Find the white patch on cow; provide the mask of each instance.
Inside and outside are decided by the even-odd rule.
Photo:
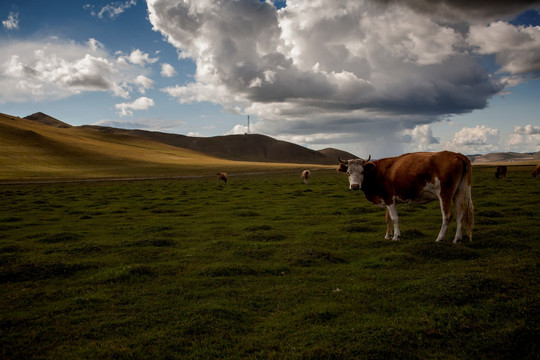
[[[436,177],[433,183],[427,182],[421,192],[419,197],[415,199],[403,199],[398,196],[394,196],[393,199],[394,203],[398,202],[401,203],[409,203],[420,204],[427,203],[440,198],[441,185],[440,180]]]
[[[364,167],[363,169],[364,160],[360,159],[348,160],[348,169],[347,173],[349,182],[349,189],[353,191],[353,187],[357,187],[356,190],[361,189],[364,176]]]
[[[442,209],[442,202],[440,198],[441,186],[440,180],[436,177],[433,182],[427,182],[420,194],[419,198],[413,199],[403,199],[397,196],[393,196],[393,203],[387,206],[391,218],[393,223],[394,230],[394,234],[392,238],[394,241],[399,239],[400,233],[398,221],[398,216],[397,212],[396,203],[400,202],[403,203],[428,203],[434,200],[439,200],[441,205],[441,211]],[[439,235],[438,239],[445,234],[448,226],[448,222],[445,223],[445,218],[443,214],[443,227]],[[389,239],[391,235],[387,232],[385,238]],[[383,201],[381,203],[376,205],[385,205]]]
[[[420,200],[428,202],[434,200],[439,199],[440,197],[441,187],[441,183],[440,181],[436,176],[433,183],[426,182],[426,184],[420,196]]]

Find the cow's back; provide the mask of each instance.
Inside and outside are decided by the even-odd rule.
[[[463,155],[444,151],[436,153],[411,153],[392,158],[381,159],[373,162],[376,166],[376,177],[369,179],[370,174],[366,174],[366,179],[368,182],[364,191],[368,197],[369,187],[386,201],[390,201],[393,196],[396,196],[403,200],[415,200],[421,198],[426,184],[440,182],[440,186],[444,188],[457,186],[462,178],[465,168],[471,162]]]

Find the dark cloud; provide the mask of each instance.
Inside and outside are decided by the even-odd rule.
[[[258,117],[257,131],[284,138],[304,138],[306,143],[345,142],[352,138],[371,143],[387,141],[394,145],[418,138],[426,145],[438,143],[428,128],[412,130],[438,121],[453,114],[461,114],[485,108],[490,98],[504,89],[509,80],[491,73],[479,63],[479,55],[495,54],[501,67],[514,76],[526,73],[538,65],[537,29],[520,29],[510,26],[499,31],[510,39],[529,37],[518,50],[511,41],[499,41],[500,48],[493,47],[497,37],[490,39],[492,30],[486,22],[496,18],[509,18],[539,2],[520,1],[448,1],[412,0],[316,2],[308,1],[295,1],[278,10],[272,4],[255,0],[214,2],[149,0],[149,17],[155,30],[159,31],[186,57],[192,58],[197,66],[193,83],[164,90],[182,102],[208,101]]]
[[[433,16],[450,21],[454,21],[458,22],[465,21],[469,22],[482,21],[491,21],[501,19],[510,20],[520,13],[528,9],[540,9],[540,1],[536,0],[473,0],[442,0],[438,1],[426,0],[371,0],[378,3],[395,4],[405,5],[418,12],[429,16]]]

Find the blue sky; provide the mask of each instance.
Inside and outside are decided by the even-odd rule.
[[[253,131],[316,149],[335,147],[363,156],[384,157],[412,151],[451,149],[469,154],[503,151],[540,152],[540,1],[480,1],[457,5],[452,1],[406,0],[400,2],[365,0],[317,2],[308,0],[272,1],[247,0],[231,1],[150,0],[92,1],[9,0],[0,2],[0,47],[0,112],[21,116],[41,111],[73,125],[94,124],[178,133],[197,136],[211,136],[245,132],[248,113]]]

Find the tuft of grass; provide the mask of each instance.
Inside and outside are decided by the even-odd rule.
[[[297,252],[290,257],[289,262],[294,265],[305,267],[312,266],[318,266],[328,264],[334,264],[345,263],[345,260],[329,252],[315,250],[311,249],[308,249]]]
[[[455,260],[470,260],[478,258],[480,256],[477,251],[464,245],[458,246],[451,243],[422,243],[418,244],[415,244],[412,254],[427,261],[438,260],[442,261]]]
[[[348,226],[345,230],[346,232],[351,233],[358,233],[371,232],[375,231],[372,227],[363,225],[355,225],[351,226]]]
[[[47,235],[38,240],[39,242],[52,244],[56,243],[67,242],[71,242],[80,240],[80,235],[74,233],[68,232],[59,232],[61,233],[49,234]]]
[[[95,265],[75,264],[68,264],[59,262],[57,263],[31,263],[11,264],[2,269],[0,273],[0,283],[22,282],[35,281],[53,278],[64,278],[72,276],[81,271],[82,271],[97,267]]]

